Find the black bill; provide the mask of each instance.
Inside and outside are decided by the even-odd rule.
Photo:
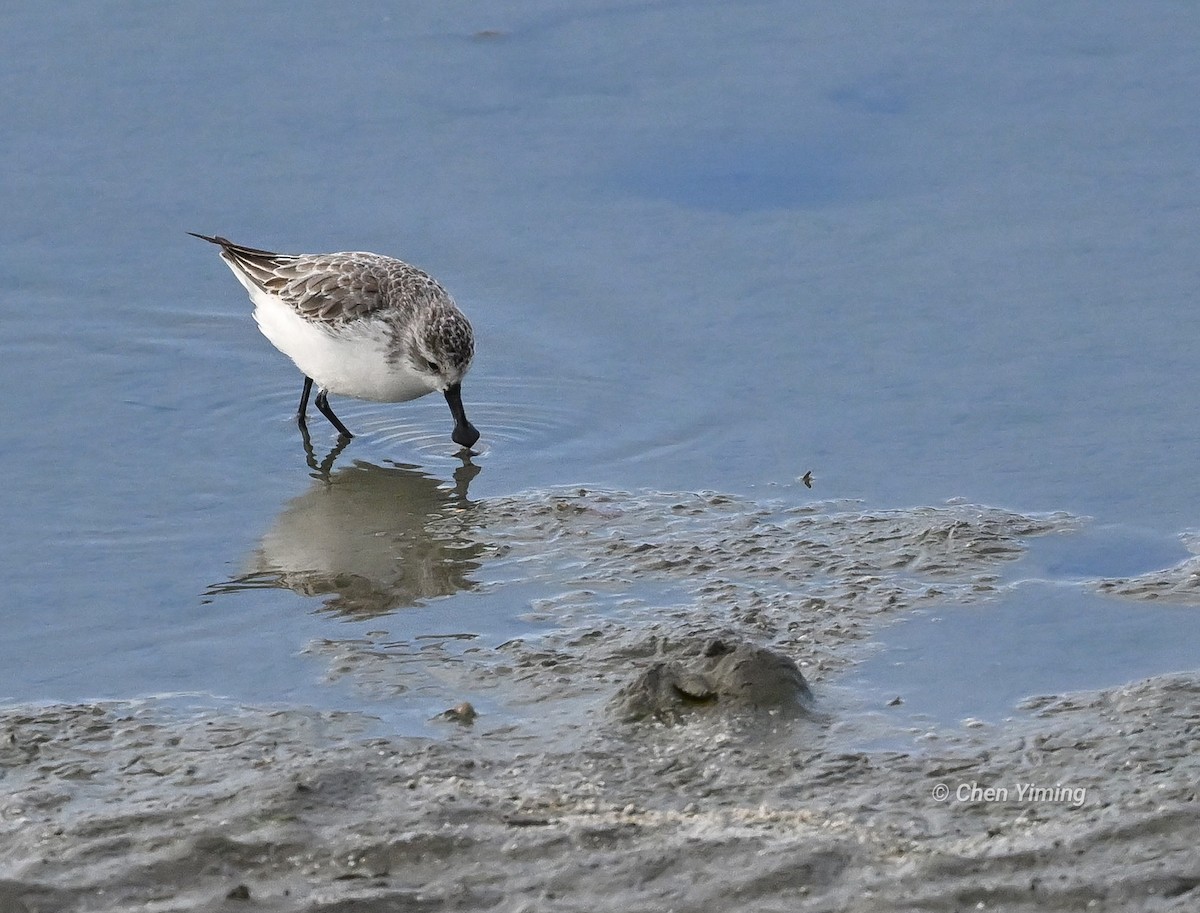
[[[476,428],[468,421],[461,399],[461,384],[454,384],[446,389],[444,393],[455,422],[455,426],[452,435],[452,440],[463,447],[470,448],[478,441],[480,434]]]

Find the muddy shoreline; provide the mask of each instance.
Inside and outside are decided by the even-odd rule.
[[[1045,700],[1018,729],[947,735],[927,751],[874,753],[828,750],[822,728],[810,722],[783,723],[769,732],[709,717],[680,726],[612,728],[570,753],[461,731],[444,740],[361,738],[360,719],[292,710],[171,719],[152,704],[67,706],[6,711],[0,719],[5,792],[0,909],[7,911],[144,910],[708,910],[733,903],[764,909],[1099,909],[1190,910],[1200,887],[1197,736],[1200,731],[1200,677],[1168,677],[1100,693]]]
[[[886,712],[847,718],[830,697],[832,681],[882,619],[921,605],[989,599],[1003,588],[1001,566],[1020,557],[1028,537],[1069,532],[1078,522],[1063,515],[1034,517],[967,505],[872,513],[851,505],[790,507],[717,496],[574,491],[492,501],[472,515],[472,552],[555,581],[562,592],[529,608],[553,620],[540,635],[497,644],[409,642],[388,634],[311,643],[312,660],[371,696],[403,700],[437,682],[438,693],[499,708],[440,724],[441,738],[388,736],[366,715],[297,707],[182,710],[168,700],[0,708],[0,912],[99,911],[695,910],[750,908],[758,910],[1191,910],[1199,897],[1200,675],[1163,676],[1108,690],[1037,698],[1006,723],[908,733],[910,748],[874,752],[857,748],[888,727]],[[675,602],[625,604],[625,583],[649,580],[669,585]],[[345,603],[335,580],[308,575],[304,585]],[[354,592],[387,593],[378,581],[355,579]],[[667,712],[643,712],[665,694]]]

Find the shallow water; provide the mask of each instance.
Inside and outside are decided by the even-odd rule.
[[[369,698],[315,657],[312,646],[385,631],[393,641],[452,634],[490,645],[555,629],[554,614],[530,609],[572,587],[485,548],[472,525],[480,504],[563,485],[674,492],[711,490],[802,505],[857,499],[866,510],[943,505],[948,500],[1095,518],[1079,532],[1039,540],[1003,574],[1013,589],[967,609],[938,607],[885,630],[857,688],[908,694],[908,709],[937,718],[998,715],[1024,694],[1109,684],[1198,662],[1193,604],[1166,610],[1093,594],[1093,582],[1172,566],[1186,557],[1178,538],[1200,518],[1193,303],[1200,186],[1193,178],[1200,63],[1192,13],[1169,3],[1099,14],[1084,4],[1012,4],[1001,10],[837,8],[803,12],[787,4],[595,4],[560,9],[535,2],[407,11],[371,2],[336,14],[320,5],[14,7],[0,13],[4,187],[0,383],[5,391],[0,512],[9,533],[1,612],[0,699],[38,702],[184,692],[236,701],[356,708]],[[480,351],[463,397],[484,438],[470,468],[454,455],[445,403],[336,405],[358,438],[326,468],[345,483],[331,488],[319,467],[334,440],[314,420],[315,479],[291,419],[301,379],[255,330],[244,295],[208,246],[185,236],[192,229],[282,250],[371,249],[404,257],[440,276],[474,322]],[[464,695],[458,685],[369,704],[407,729]],[[659,610],[661,580],[627,582],[611,597]],[[994,656],[984,683],[966,646],[984,639]]]
[[[1091,525],[1071,535],[1030,540],[1028,554],[999,578],[999,596],[981,603],[922,609],[886,629],[882,644],[841,682],[854,690],[867,708],[884,713],[893,724],[912,726],[916,731],[972,719],[995,723],[1012,716],[1024,698],[1080,690],[1097,690],[1161,673],[1193,670],[1198,660],[1193,606],[1127,601],[1102,594],[1094,584],[1100,576],[1126,577],[1178,566],[1190,556],[1182,544],[1166,542],[1141,530]]]
[[[922,611],[888,629],[881,649],[846,676],[842,683],[863,692],[864,706],[874,711],[885,711],[893,724],[935,728],[973,719],[996,723],[1015,715],[1022,701],[1028,697],[1111,687],[1114,681],[1129,681],[1173,671],[1190,671],[1196,667],[1197,647],[1189,632],[1194,623],[1189,606],[1147,606],[1131,611],[1127,603],[1056,584],[1031,584],[1020,587],[995,604]]]

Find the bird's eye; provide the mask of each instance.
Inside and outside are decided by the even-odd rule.
[[[431,360],[426,360],[426,365],[430,371],[436,374],[440,373],[440,369],[437,363]]]

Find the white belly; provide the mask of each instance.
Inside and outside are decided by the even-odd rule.
[[[395,358],[387,347],[390,337],[381,324],[363,320],[355,329],[330,332],[318,324],[301,317],[288,305],[261,291],[252,295],[255,305],[254,317],[262,333],[320,387],[332,393],[381,402],[401,402],[417,398],[435,390],[432,378],[412,370],[405,358]]]

